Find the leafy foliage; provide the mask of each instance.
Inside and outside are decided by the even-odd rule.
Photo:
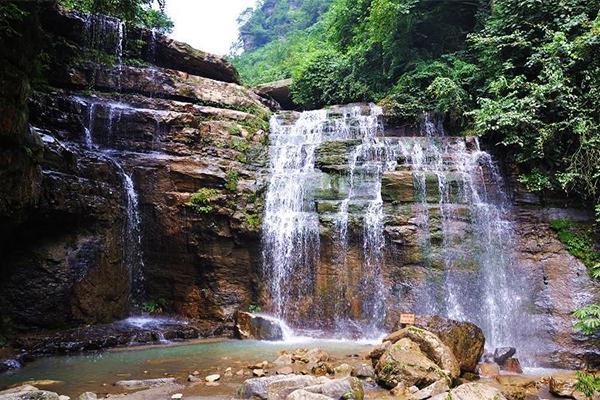
[[[576,373],[577,379],[576,389],[581,392],[587,397],[591,399],[593,395],[600,392],[600,375],[579,371]]]
[[[238,21],[240,28],[240,37],[236,47],[249,51],[256,49],[276,40],[286,38],[289,33],[306,29],[316,23],[321,15],[328,9],[331,0],[261,0],[255,8],[248,8],[239,16]]]
[[[186,205],[194,210],[199,213],[204,214],[208,214],[213,211],[213,207],[211,204],[216,198],[220,194],[216,189],[208,188],[201,188],[195,193],[191,197],[189,201]]]
[[[492,14],[481,32],[471,35],[470,42],[485,75],[484,91],[479,100],[479,107],[472,112],[477,132],[494,139],[501,145],[513,150],[517,161],[525,173],[522,180],[531,190],[569,190],[591,200],[598,199],[600,187],[600,165],[597,161],[600,154],[599,118],[600,62],[598,55],[600,51],[598,3],[581,0],[552,0],[541,2],[533,0],[501,0],[496,2]]]
[[[142,306],[142,311],[146,313],[153,314],[157,314],[161,313],[165,310],[167,305],[167,301],[165,299],[161,298],[157,300],[151,300],[143,303]]]
[[[600,330],[600,305],[596,304],[592,304],[575,311],[573,314],[577,321],[574,326],[574,329],[583,333],[587,335],[592,335],[596,333]]]
[[[234,170],[230,170],[226,175],[226,179],[225,188],[231,192],[236,192],[237,190],[238,185],[240,177],[238,172]]]
[[[252,313],[260,313],[262,309],[260,305],[254,304],[250,304],[248,307],[248,311]]]
[[[83,12],[95,14],[102,14],[116,17],[132,25],[153,29],[166,33],[172,32],[173,23],[164,11],[165,7],[165,0],[58,0],[65,7],[78,10]]]
[[[592,277],[596,279],[600,279],[600,253],[595,250],[595,237],[593,228],[575,224],[573,221],[565,219],[558,219],[551,222],[551,226],[558,234],[559,238],[569,253],[581,260],[588,268]]]

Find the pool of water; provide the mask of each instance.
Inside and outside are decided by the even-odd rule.
[[[38,387],[76,398],[81,392],[90,391],[101,394],[121,392],[113,383],[119,380],[130,379],[148,379],[168,376],[175,377],[183,383],[192,371],[200,371],[200,378],[213,373],[223,373],[228,366],[235,372],[242,369],[249,371],[247,366],[264,360],[273,361],[281,350],[318,347],[325,350],[337,358],[344,359],[351,355],[359,354],[357,361],[364,362],[363,356],[372,348],[372,344],[349,341],[313,340],[292,343],[278,342],[225,340],[180,344],[111,350],[99,353],[49,357],[41,358],[26,365],[21,369],[0,375],[0,389],[28,381],[49,380],[58,382]],[[222,382],[219,388],[205,388],[212,395],[220,395],[233,394],[238,384],[249,376],[239,377],[235,376]]]

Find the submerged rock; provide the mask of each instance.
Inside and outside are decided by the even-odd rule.
[[[96,394],[92,392],[86,392],[79,395],[78,400],[97,400],[97,398],[98,398]]]
[[[238,311],[236,315],[236,323],[235,328],[236,336],[241,339],[273,340],[283,340],[283,332],[281,326],[273,320],[265,317],[248,312]]]

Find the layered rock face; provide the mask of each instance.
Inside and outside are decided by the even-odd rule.
[[[472,321],[484,330],[488,351],[503,345],[517,347],[523,364],[562,367],[597,365],[598,357],[594,340],[581,338],[573,333],[571,311],[599,298],[598,287],[591,281],[583,265],[569,255],[548,226],[548,221],[568,212],[513,202],[511,187],[507,185],[493,157],[482,149],[476,138],[447,136],[438,122],[426,114],[420,130],[406,137],[408,131],[387,129],[381,125],[382,114],[375,106],[356,105],[302,113],[280,113],[276,124],[272,125],[271,186],[267,193],[264,232],[273,311],[298,328],[316,328],[341,336],[376,336],[379,331],[392,328],[401,312],[414,312],[421,315],[441,314],[454,319]],[[478,359],[469,359],[464,362],[472,370]],[[306,182],[300,189],[294,184],[299,180]]]
[[[205,334],[218,334],[233,326],[233,312],[256,299],[260,227],[262,179],[259,171],[266,159],[264,154],[270,111],[256,94],[237,84],[237,73],[228,62],[140,28],[128,31],[118,20],[62,11],[49,7],[41,13],[40,24],[45,41],[46,83],[30,97],[30,123],[44,150],[37,169],[40,179],[22,179],[22,187],[40,191],[39,200],[31,207],[24,222],[10,234],[17,239],[3,250],[3,278],[0,286],[3,317],[15,328],[54,328],[84,323],[106,322],[125,316],[133,306],[146,302],[161,303],[166,311],[198,320]]]

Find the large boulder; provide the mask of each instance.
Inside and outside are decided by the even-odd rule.
[[[408,337],[404,337],[396,341],[388,348],[377,362],[375,366],[375,370],[377,377],[377,381],[383,386],[390,389],[395,387],[400,383],[407,387],[415,386],[423,388],[439,380],[446,380],[451,383],[452,378],[456,377],[441,368],[423,352],[419,345]]]
[[[438,336],[441,341],[448,346],[458,361],[460,369],[464,372],[475,372],[479,361],[484,351],[485,339],[483,332],[478,326],[470,322],[450,320],[439,316],[421,316],[417,318],[416,325]]]
[[[279,340],[283,339],[283,332],[281,326],[274,320],[253,313],[239,311],[236,315],[236,323],[235,328],[236,336],[241,339],[273,340]]]
[[[387,336],[383,341],[388,341],[393,344],[402,339],[407,338],[418,345],[421,351],[431,360],[443,370],[447,371],[448,374],[452,380],[460,375],[460,370],[458,362],[452,350],[436,335],[426,330],[413,326],[411,326],[395,332]]]
[[[240,388],[238,394],[240,398],[245,399],[282,400],[286,398],[291,393],[296,390],[311,386],[315,386],[327,381],[327,378],[318,378],[313,376],[303,375],[276,375],[267,377],[247,379]]]

